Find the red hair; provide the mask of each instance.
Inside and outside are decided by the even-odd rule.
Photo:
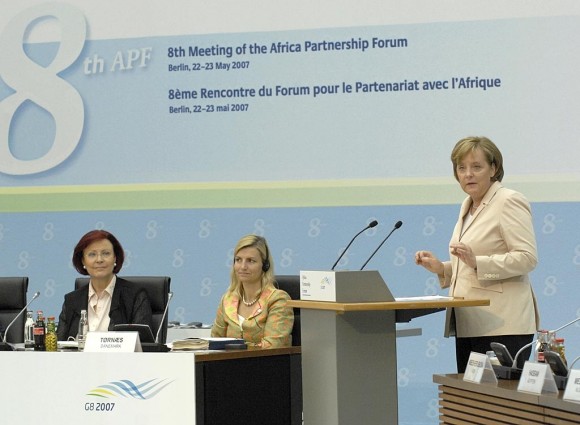
[[[124,260],[124,251],[120,243],[114,235],[104,230],[94,230],[85,234],[79,241],[74,249],[72,261],[74,268],[81,274],[88,275],[88,273],[84,267],[82,260],[85,249],[92,243],[105,239],[111,241],[116,259],[116,264],[112,272],[116,274],[121,270]]]

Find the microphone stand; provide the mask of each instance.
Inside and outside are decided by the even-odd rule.
[[[368,224],[365,228],[360,231],[353,237],[349,243],[342,252],[334,264],[331,269],[333,271],[341,259],[345,254],[356,238],[365,231],[378,225],[378,221],[374,220],[372,222]]]
[[[393,232],[402,226],[402,221],[398,221],[394,226],[393,228],[381,243],[375,250],[362,266],[360,269],[361,272],[364,268],[377,252],[389,238]]]
[[[578,317],[570,322],[554,330],[553,332],[558,332],[563,329],[579,321],[580,321],[580,317]]]
[[[159,343],[159,338],[161,330],[163,326],[164,321],[167,314],[169,305],[171,300],[173,296],[173,292],[169,292],[168,295],[168,299],[163,315],[161,319],[161,322],[158,329],[156,334],[155,341],[158,345]]]
[[[507,379],[509,380],[520,379],[523,370],[517,367],[519,355],[524,351],[534,344],[538,342],[538,338],[534,338],[530,343],[526,344],[519,349],[513,359],[511,367],[507,366],[495,366],[493,367],[497,377],[501,379]],[[577,357],[568,369],[568,375],[564,377],[554,374],[554,378],[557,386],[561,390],[566,384],[567,378],[573,365],[578,359]],[[548,331],[548,334],[553,334],[579,321],[580,321],[580,317],[577,318],[554,330]]]
[[[568,368],[569,369],[568,372],[568,376],[571,371],[573,367],[578,360],[580,360],[580,356],[579,356],[575,358],[572,362]]]
[[[512,365],[513,368],[516,368],[518,356],[526,349],[532,345],[536,342],[537,342],[537,339],[534,339],[533,341],[527,344],[520,348],[516,354],[514,358],[514,361]],[[552,331],[549,331],[549,333],[556,333],[565,328],[579,321],[580,321],[580,317],[577,318],[556,329]]]
[[[535,337],[530,343],[526,344],[519,349],[514,357],[514,359],[512,365],[512,369],[517,369],[517,361],[520,354],[525,350],[537,342],[537,339]]]
[[[15,323],[18,318],[23,312],[27,310],[29,306],[35,299],[39,297],[41,291],[37,291],[32,298],[18,314],[14,318],[8,325],[5,330],[3,339],[0,343],[0,351],[12,351],[14,350],[13,346],[8,343],[7,340],[8,332],[13,324]]]

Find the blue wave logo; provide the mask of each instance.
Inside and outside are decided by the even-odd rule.
[[[142,400],[147,400],[153,398],[174,381],[167,382],[167,379],[153,379],[137,385],[130,380],[123,380],[111,382],[97,387],[89,391],[86,395],[104,398],[120,397],[137,399]]]

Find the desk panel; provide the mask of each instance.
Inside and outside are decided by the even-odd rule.
[[[130,417],[132,423],[146,424],[195,423],[195,380],[194,355],[190,353],[177,354],[159,353],[15,352],[0,352],[0,399],[3,407],[2,424],[40,424],[51,425],[72,424],[95,425],[126,425]],[[192,402],[176,403],[176,400],[191,400]]]
[[[55,425],[81,423],[85,425],[172,424],[222,425],[252,423],[300,425],[302,416],[301,358],[300,346],[285,349],[160,353],[14,352],[0,352],[0,398],[3,408],[2,423],[13,423]]]
[[[302,387],[300,346],[280,349],[219,351],[198,353],[196,357],[196,388],[197,392],[196,411],[198,425],[228,425],[253,424],[298,425],[302,423]]]
[[[435,383],[439,384],[440,418],[440,424],[471,424],[494,425],[499,423],[512,424],[580,424],[580,404],[565,401],[562,399],[563,391],[552,395],[538,395],[517,391],[519,380],[499,380],[497,386],[490,384],[477,384],[463,381],[463,374],[451,374],[447,375],[434,375],[433,379]]]

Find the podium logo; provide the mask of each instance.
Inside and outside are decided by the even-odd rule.
[[[153,398],[173,382],[166,379],[157,379],[157,378],[138,384],[126,379],[123,380],[110,382],[99,386],[89,391],[86,395],[104,398],[122,397],[143,400],[147,400]]]
[[[327,287],[327,286],[331,286],[332,282],[330,278],[327,276],[326,276],[321,279],[320,286],[323,289]]]

